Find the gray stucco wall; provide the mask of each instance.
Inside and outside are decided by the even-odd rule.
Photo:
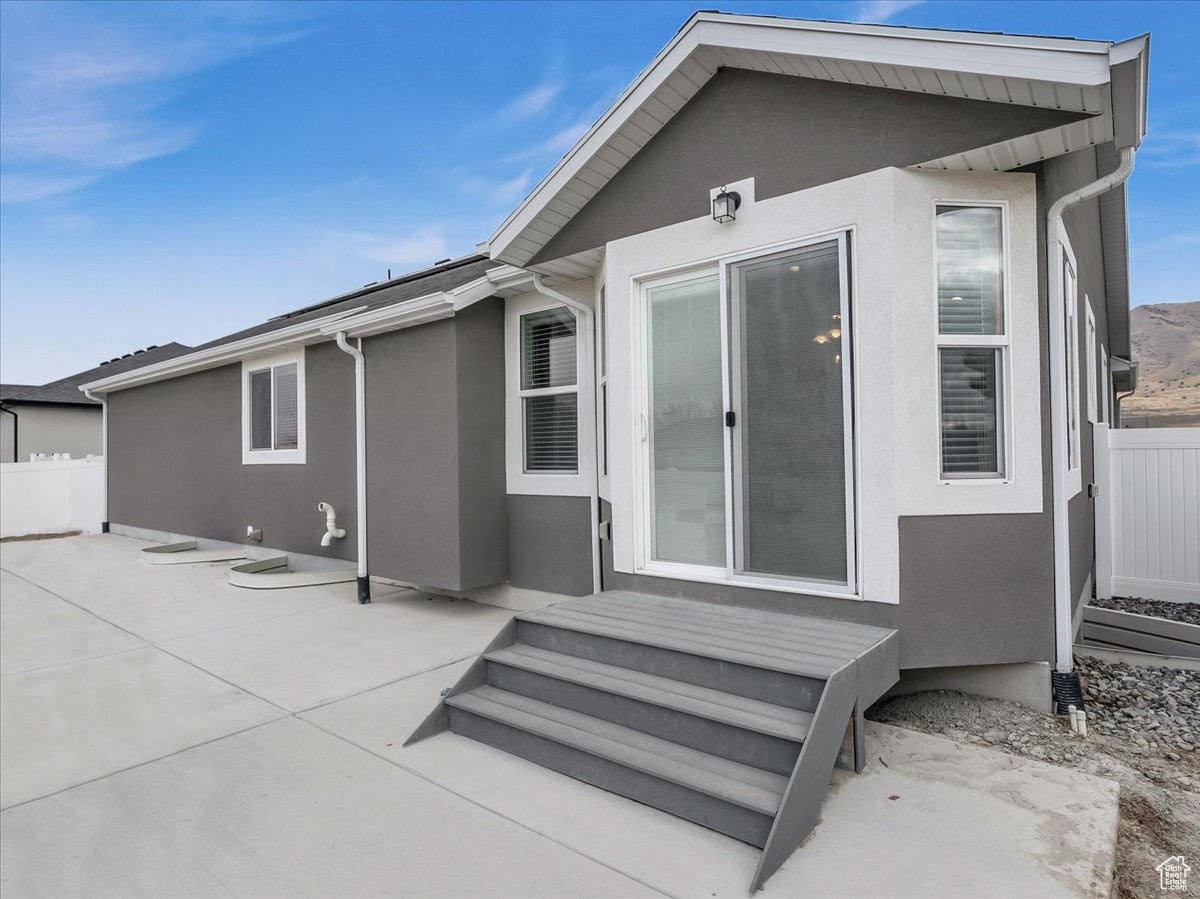
[[[99,406],[89,406],[16,404],[11,409],[17,416],[15,456],[13,435],[14,417],[7,412],[0,413],[0,462],[27,461],[32,453],[68,453],[74,458],[83,458],[90,454],[99,455],[102,451],[102,414]]]
[[[119,524],[236,542],[243,541],[247,524],[263,529],[264,545],[285,550],[345,559],[353,559],[355,510],[353,366],[351,360],[330,343],[306,350],[306,465],[243,465],[241,459],[241,365],[236,364],[113,393],[109,398],[109,520]],[[349,536],[326,549],[320,546],[325,517],[316,510],[319,501],[332,502]]]
[[[1075,113],[937,96],[727,68],[718,72],[689,102],[532,260],[532,264],[603,246],[608,241],[706,215],[709,188],[753,176],[758,199],[777,196],[889,166],[902,167],[1038,131],[1083,117]]]
[[[1051,518],[1043,514],[905,517],[900,519],[900,602],[899,609],[901,660],[903,667],[933,667],[1050,660],[1054,653],[1054,617]]]
[[[508,499],[511,571],[509,581],[514,586],[576,596],[588,595],[593,592],[593,578],[590,511],[590,497],[511,495]]]
[[[459,590],[505,581],[508,573],[508,513],[504,473],[503,310],[499,301],[485,301],[450,319],[366,339],[369,573],[420,585]],[[237,364],[114,393],[110,398],[110,521],[119,524],[237,542],[242,541],[248,523],[262,528],[266,547],[354,560],[356,552],[354,405],[353,360],[330,342],[306,348],[306,465],[243,465],[241,459],[241,365]],[[327,549],[319,546],[325,519],[316,507],[319,500],[332,503],[348,536]]]
[[[371,573],[425,586],[461,590],[500,582],[508,578],[507,503],[505,499],[503,309],[499,301],[485,301],[458,314],[455,318],[377,336],[363,342],[367,361],[369,558]]]

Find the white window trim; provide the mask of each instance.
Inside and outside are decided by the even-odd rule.
[[[851,376],[852,366],[854,283],[851,246],[856,230],[851,226],[726,254],[670,270],[644,273],[631,279],[633,357],[630,365],[637,402],[634,448],[637,460],[633,470],[637,512],[634,517],[634,573],[674,579],[765,589],[779,592],[842,598],[861,598],[860,588],[858,478],[857,444],[853,441],[857,383]],[[722,347],[729,347],[728,265],[832,240],[841,240],[841,264],[849,266],[842,312],[849,317],[851,331],[844,350],[848,402],[844,406],[845,419],[847,490],[847,584],[841,584],[736,571],[734,567],[734,519],[732,430],[726,427],[724,443],[726,478],[726,566],[719,567],[653,560],[651,545],[649,462],[649,380],[646,322],[649,289],[716,274],[720,290]],[[731,408],[729,359],[723,359],[722,398],[725,410]]]
[[[576,382],[574,386],[527,391],[521,389],[521,316],[534,312],[565,307],[553,299],[535,293],[508,299],[506,306],[505,337],[506,421],[506,469],[507,493],[515,495],[543,495],[592,496],[595,485],[595,374],[587,344],[585,323],[576,311],[568,310],[576,319]],[[523,397],[573,392],[577,398],[577,472],[525,472]]]
[[[242,360],[242,463],[246,465],[271,464],[306,464],[306,401],[305,348],[301,346],[272,354],[249,357]],[[290,363],[297,364],[297,448],[282,450],[251,450],[251,411],[250,374]],[[272,377],[272,435],[274,435],[274,377]]]
[[[607,298],[605,268],[602,262],[596,282],[595,302],[596,358],[596,387],[594,399],[596,413],[595,422],[597,479],[600,497],[611,501],[611,479],[605,463],[611,468],[611,456],[610,452],[612,423],[608,420],[608,409],[612,404],[609,396],[607,405],[604,400],[608,385],[608,353]]]
[[[1087,369],[1086,374],[1087,408],[1088,422],[1094,424],[1098,422],[1097,359],[1097,342],[1098,338],[1094,310],[1089,297],[1085,293],[1085,360]]]
[[[937,483],[949,486],[970,486],[1006,484],[1015,479],[1012,412],[1012,334],[1013,326],[1010,221],[1009,201],[934,198],[932,204],[933,259],[934,351],[933,394],[937,403],[937,457],[934,462]],[[938,278],[937,211],[939,207],[974,207],[999,208],[1001,212],[1002,270],[1002,335],[942,334],[940,328],[940,319],[937,308],[939,283]],[[941,397],[941,349],[987,347],[999,350],[1000,377],[997,384],[1000,395],[998,399],[999,411],[997,424],[1000,430],[998,445],[1000,455],[998,473],[966,474],[947,476],[942,470]]]

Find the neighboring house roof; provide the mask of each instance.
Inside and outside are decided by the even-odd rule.
[[[275,317],[265,322],[188,349],[185,353],[133,373],[98,371],[95,377],[81,385],[102,393],[228,364],[238,359],[288,344],[305,344],[327,339],[339,329],[357,337],[452,315],[456,309],[501,291],[489,282],[487,272],[507,266],[476,253],[371,285]]]
[[[728,67],[899,90],[1075,112],[1083,117],[1039,132],[915,165],[941,170],[1007,171],[1085,147],[1114,141],[1118,148],[1138,145],[1144,133],[1148,35],[1120,43],[1000,34],[855,24],[701,12],[693,15],[672,40],[480,248],[494,258],[563,277],[584,277],[599,261],[599,247],[538,263],[538,253],[687,103],[721,68]],[[714,140],[735,139],[737,135],[714,135]]]
[[[106,361],[91,369],[40,386],[18,385],[0,385],[0,401],[7,405],[26,404],[91,406],[99,404],[85,396],[79,389],[81,385],[100,379],[123,373],[180,356],[192,351],[191,347],[174,342],[166,344],[153,346]]]

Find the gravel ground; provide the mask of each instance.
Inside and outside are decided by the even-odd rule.
[[[1116,899],[1138,899],[1159,893],[1155,865],[1172,854],[1200,858],[1200,691],[1200,672],[1135,667],[1077,656],[1089,712],[1089,736],[1084,739],[1073,734],[1065,720],[1013,703],[942,690],[895,698],[870,712],[873,719],[1068,767],[1121,783],[1121,813],[1113,894]]]
[[[1174,620],[1190,624],[1200,625],[1200,603],[1184,602],[1174,602],[1128,597],[1113,597],[1108,599],[1092,598],[1087,602],[1090,606]]]

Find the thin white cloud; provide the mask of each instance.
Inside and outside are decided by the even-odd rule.
[[[925,0],[873,0],[860,5],[856,21],[860,23],[871,23],[880,24],[888,22],[894,17],[907,10],[922,4]]]
[[[497,121],[507,124],[525,121],[534,118],[546,112],[562,92],[564,85],[558,79],[548,79],[504,106],[497,115]]]
[[[201,130],[196,123],[168,121],[163,111],[184,78],[271,45],[298,39],[308,33],[277,15],[250,15],[236,4],[176,8],[172,15],[93,15],[55,4],[6,5],[0,56],[0,143],[3,149],[3,203],[29,203],[70,194],[110,174],[143,161],[178,153],[194,143]]]
[[[401,235],[339,230],[327,230],[324,234],[326,247],[337,255],[347,255],[367,261],[385,264],[394,267],[422,267],[449,256],[448,243],[444,230],[439,226],[430,226],[414,232]]]
[[[534,171],[532,167],[527,167],[522,171],[511,177],[489,178],[478,175],[458,178],[458,183],[466,193],[483,198],[490,203],[496,205],[508,205],[524,197],[532,183]]]

